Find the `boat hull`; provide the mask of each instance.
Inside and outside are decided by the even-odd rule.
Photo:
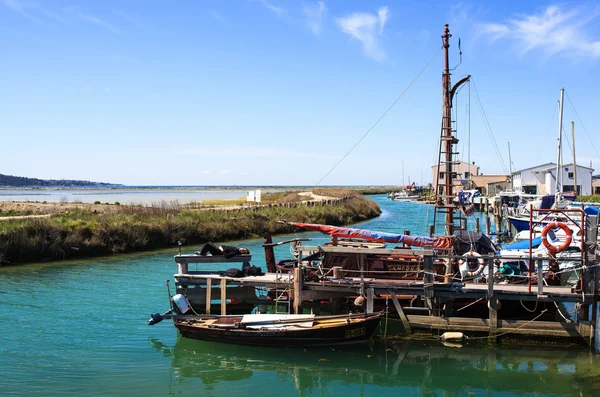
[[[381,314],[373,314],[359,320],[344,324],[322,328],[292,329],[281,328],[245,329],[198,326],[185,320],[175,320],[175,325],[183,337],[200,340],[244,345],[278,347],[298,347],[329,346],[362,343],[367,342],[375,331],[381,318]]]

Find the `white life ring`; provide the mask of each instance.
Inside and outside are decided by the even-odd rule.
[[[486,263],[479,253],[471,251],[464,254],[462,259],[459,260],[459,269],[462,279],[469,277],[475,277],[481,274],[485,267]],[[478,265],[477,269],[473,270],[469,269],[468,258],[477,258]]]

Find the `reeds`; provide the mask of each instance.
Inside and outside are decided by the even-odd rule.
[[[236,210],[204,210],[190,209],[175,202],[148,206],[115,206],[111,212],[99,214],[83,209],[74,209],[46,218],[24,219],[13,219],[0,222],[0,264],[13,264],[44,260],[56,260],[79,257],[87,257],[154,249],[175,246],[179,240],[188,246],[211,241],[221,241],[263,236],[266,231],[273,234],[294,232],[294,227],[275,222],[282,219],[293,221],[345,225],[376,217],[381,213],[377,203],[362,197],[354,197],[338,203],[326,205],[298,205],[249,208],[240,208]]]

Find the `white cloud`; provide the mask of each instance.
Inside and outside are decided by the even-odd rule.
[[[279,16],[281,16],[283,10],[281,7],[275,6],[271,4],[265,0],[259,0],[259,3]]]
[[[229,174],[232,172],[229,170],[220,170],[219,173],[221,175]]]
[[[106,29],[115,34],[120,35],[121,35],[121,31],[109,23],[102,20],[94,16],[87,15],[82,13],[79,13],[79,17],[89,22],[97,25]]]
[[[212,172],[209,170],[203,170],[202,173],[205,174],[209,174]]]
[[[508,39],[515,42],[520,53],[524,54],[533,50],[539,50],[550,56],[560,55],[565,56],[589,57],[594,58],[600,57],[600,33],[595,29],[595,37],[590,37],[588,26],[600,16],[600,7],[593,10],[584,10],[583,8],[567,9],[557,6],[549,6],[542,12],[535,14],[527,15],[523,14],[509,20],[505,23],[488,23],[478,25],[480,32],[490,36],[495,40],[502,39]]]
[[[363,51],[365,55],[380,62],[386,58],[385,52],[379,42],[379,38],[383,33],[385,25],[389,18],[389,10],[387,6],[378,8],[377,14],[363,13],[354,13],[347,17],[335,19],[339,27],[343,32],[360,41],[363,46]]]
[[[68,21],[64,17],[54,12],[42,7],[37,3],[33,1],[19,0],[3,0],[2,3],[4,6],[17,12],[29,19],[41,25],[48,26],[35,16],[32,14],[37,13],[37,15],[42,14],[46,17],[53,19],[63,24],[64,24]]]
[[[319,1],[311,5],[303,4],[302,10],[306,18],[307,25],[310,30],[315,36],[319,37],[322,30],[324,15],[327,11],[327,7],[323,1]]]
[[[211,11],[210,13],[211,17],[219,22],[224,22],[225,19],[224,18],[221,14],[215,11]]]

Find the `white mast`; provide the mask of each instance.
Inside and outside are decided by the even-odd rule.
[[[559,181],[559,175],[562,175],[561,164],[561,157],[562,135],[562,130],[563,108],[564,92],[564,88],[561,88],[561,91],[559,105],[559,116],[558,139],[557,162],[556,174],[555,195],[555,205],[558,204],[561,194],[560,189],[562,186]]]

